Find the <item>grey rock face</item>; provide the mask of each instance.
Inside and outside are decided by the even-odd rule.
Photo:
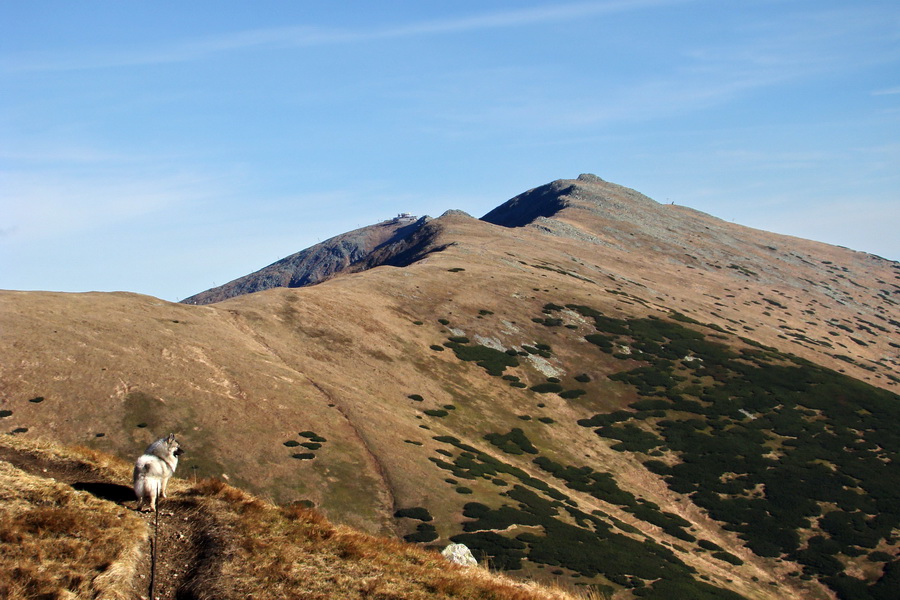
[[[319,283],[341,272],[362,270],[381,265],[405,266],[427,254],[430,240],[429,217],[415,218],[403,216],[336,236],[316,245],[289,256],[253,273],[190,297],[181,302],[188,304],[207,304],[221,301],[238,296],[277,287],[303,287]]]

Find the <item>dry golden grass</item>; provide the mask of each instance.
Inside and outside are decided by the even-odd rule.
[[[50,479],[28,474],[5,462],[0,462],[0,598],[131,598],[131,586],[148,530],[141,520],[122,507],[96,498]]]
[[[367,598],[416,600],[421,599],[568,600],[575,597],[564,591],[512,580],[480,568],[466,568],[451,564],[439,554],[395,540],[368,535],[343,526],[334,526],[316,511],[298,506],[280,507],[269,504],[216,480],[202,480],[185,495],[216,522],[212,527],[221,556],[221,564],[207,571],[213,576],[202,582],[194,582],[193,591],[201,598],[249,598],[362,599]]]

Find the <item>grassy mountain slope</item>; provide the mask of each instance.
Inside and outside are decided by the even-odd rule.
[[[589,583],[624,597],[883,598],[897,573],[897,395],[897,263],[845,249],[743,228],[682,207],[657,204],[631,190],[588,177],[551,183],[524,217],[514,206],[494,224],[453,213],[432,221],[412,264],[344,274],[312,287],[272,289],[206,306],[179,305],[130,294],[63,294],[8,292],[0,293],[0,353],[13,358],[0,365],[3,430],[77,443],[130,458],[156,435],[177,430],[189,448],[181,475],[216,476],[284,503],[308,499],[335,521],[428,544],[462,540],[503,568],[538,579]]]
[[[162,501],[158,524],[147,514],[135,513],[124,506],[130,490],[119,482],[126,480],[132,465],[98,452],[6,437],[0,441],[0,476],[4,497],[0,509],[0,594],[6,598],[149,598],[151,590],[156,598],[270,598],[347,599],[370,598],[540,600],[575,600],[565,591],[512,581],[482,569],[456,567],[437,554],[392,540],[372,537],[344,526],[333,525],[315,511],[296,505],[280,508],[217,480],[174,481],[169,499]],[[150,541],[156,544],[155,558]]]

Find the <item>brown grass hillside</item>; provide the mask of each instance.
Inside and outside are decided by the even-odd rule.
[[[188,449],[178,475],[186,479],[215,477],[277,504],[312,503],[331,521],[375,534],[444,546],[452,537],[472,533],[533,552],[541,533],[589,537],[584,549],[561,558],[550,551],[506,564],[519,577],[600,585],[627,598],[661,581],[667,569],[716,597],[773,598],[830,598],[834,592],[801,559],[842,576],[833,585],[873,585],[889,574],[898,539],[858,501],[884,493],[880,506],[890,508],[890,487],[877,482],[895,480],[893,432],[900,324],[896,301],[900,265],[863,253],[743,228],[679,206],[659,205],[624,188],[587,178],[557,182],[564,207],[523,227],[506,228],[453,212],[430,222],[432,253],[410,265],[343,274],[312,287],[273,289],[206,306],[175,304],[136,294],[0,292],[0,432],[84,446],[129,460],[156,437],[174,430]],[[697,431],[725,446],[733,430],[753,444],[750,469],[797,457],[799,474],[828,479],[844,506],[827,497],[799,518],[783,548],[750,546],[754,531],[739,531],[695,498],[689,485],[671,485],[671,472],[690,451],[658,433],[672,423],[700,422]],[[690,351],[656,357],[683,340],[637,338],[636,330],[661,324],[674,327],[731,360],[729,368],[703,368]],[[814,545],[826,534],[817,519],[831,511],[879,529],[877,540],[844,533],[846,554],[826,545],[830,558],[819,560]],[[764,504],[782,483],[754,483],[749,475],[723,471],[712,483],[734,502]],[[630,563],[614,574],[577,564],[607,528],[610,561],[646,554],[659,564]],[[550,474],[541,463],[610,478],[603,491]],[[592,418],[619,414],[634,420],[610,432],[632,436],[631,445],[606,435]],[[483,510],[520,514],[520,523],[480,526],[473,515]],[[720,398],[725,376],[747,371],[760,377]],[[649,387],[623,375],[667,371],[672,375]],[[726,404],[750,389],[749,404],[707,416],[714,403]],[[434,519],[424,523],[396,514],[424,507]],[[854,479],[840,478],[839,462],[858,458]],[[511,361],[494,375],[478,356]],[[602,332],[601,323],[635,326],[627,333]],[[760,435],[753,428],[769,418],[779,432]],[[801,382],[811,393],[793,406]],[[823,454],[805,456],[800,446]]]
[[[172,496],[161,504],[155,589],[157,598],[251,598],[355,599],[360,598],[542,600],[570,600],[578,597],[557,589],[516,582],[478,567],[465,568],[450,564],[439,554],[389,539],[373,537],[344,526],[333,526],[319,512],[298,506],[278,507],[215,479],[174,481]],[[126,485],[130,465],[102,453],[6,437],[0,440],[0,480],[3,492],[0,514],[0,593],[5,598],[148,598],[151,581],[150,556],[154,525],[150,515],[133,512]]]

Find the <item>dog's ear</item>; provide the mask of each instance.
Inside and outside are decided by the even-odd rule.
[[[174,441],[175,439],[175,435],[174,433],[170,433],[167,438],[167,442],[170,443]]]

